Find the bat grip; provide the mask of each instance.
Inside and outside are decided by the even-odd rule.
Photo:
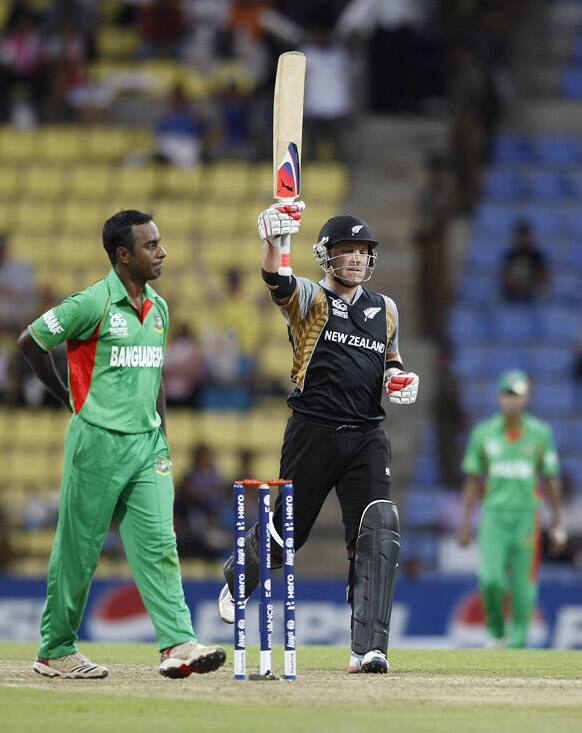
[[[292,275],[291,258],[291,234],[285,234],[281,236],[280,251],[280,255],[281,259],[278,274],[282,276],[288,276]]]

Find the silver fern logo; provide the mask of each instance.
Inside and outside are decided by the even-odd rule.
[[[380,307],[371,307],[364,310],[365,319],[365,323],[368,319],[372,320],[377,314],[381,309]]]
[[[360,232],[360,231],[363,227],[363,225],[356,225],[351,228],[352,234],[352,236],[354,236],[358,233]]]

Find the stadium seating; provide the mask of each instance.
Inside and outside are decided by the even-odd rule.
[[[238,267],[243,274],[245,292],[252,303],[265,295],[258,273],[260,246],[256,236],[256,214],[272,197],[272,169],[269,163],[221,162],[185,170],[154,164],[135,168],[122,165],[132,153],[152,151],[153,143],[150,130],[103,126],[53,126],[30,132],[18,132],[8,127],[0,128],[0,230],[9,233],[10,252],[34,265],[38,283],[61,296],[87,287],[107,271],[109,264],[101,244],[101,229],[105,219],[120,208],[133,207],[153,212],[168,252],[167,267],[156,289],[171,303],[172,324],[188,323],[198,335],[215,315],[208,293],[218,297],[223,291],[225,270]],[[0,507],[10,520],[12,546],[29,557],[46,558],[53,534],[33,518],[40,505],[54,504],[62,466],[62,442],[68,416],[57,410],[19,410],[0,408],[0,458],[4,467],[0,479]],[[283,398],[277,398],[275,406],[260,406],[233,413],[233,407],[250,408],[248,390],[207,390],[204,399],[209,411],[193,413],[186,410],[169,411],[168,425],[176,483],[188,469],[191,447],[201,440],[215,449],[221,473],[227,482],[236,476],[239,450],[248,449],[256,453],[255,472],[258,477],[277,477],[280,445],[287,413]],[[323,222],[337,211],[348,186],[346,170],[338,164],[305,165],[304,176],[309,182],[310,205],[301,237],[294,249],[294,263],[302,274],[319,280],[320,271],[312,257],[311,246]],[[260,375],[263,380],[289,386],[290,351],[283,319],[276,307],[260,308],[261,347],[258,352]],[[103,46],[113,43],[113,37],[98,39]]]

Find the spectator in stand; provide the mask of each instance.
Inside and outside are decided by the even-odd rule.
[[[63,120],[71,117],[72,105],[76,92],[86,86],[88,78],[87,71],[87,51],[84,37],[67,19],[63,19],[46,40],[44,50],[45,58],[48,65],[49,84],[51,92],[48,102],[51,108],[49,115],[51,118]]]
[[[43,44],[34,13],[24,6],[14,11],[6,32],[0,39],[0,122],[11,120],[16,124],[23,126],[32,126],[43,117],[43,107],[46,96],[46,76],[43,64]],[[16,98],[17,93],[24,96]]]
[[[330,32],[326,28],[320,27],[313,31],[309,41],[301,48],[307,57],[307,65],[304,110],[305,133],[304,138],[306,155],[311,158],[326,157],[345,159],[347,154],[345,142],[345,135],[351,111],[353,67],[351,57],[345,48],[334,41]],[[326,150],[325,146],[331,147],[330,151]]]
[[[504,255],[501,270],[501,286],[503,299],[509,303],[532,303],[543,295],[549,280],[549,270],[547,260],[541,249],[537,246],[531,225],[525,220],[520,220],[515,226],[511,240],[511,245]]]
[[[221,136],[219,147],[219,156],[234,156],[248,159],[252,157],[250,125],[249,97],[241,91],[237,82],[233,78],[217,96],[217,103]]]
[[[168,344],[164,360],[164,382],[167,404],[173,406],[196,408],[198,404],[198,394],[205,377],[204,361],[201,350],[188,324],[182,323],[177,328],[173,337]]]
[[[453,50],[449,97],[451,117],[451,147],[455,168],[457,192],[457,205],[460,212],[469,214],[478,195],[481,167],[486,158],[499,110],[499,99],[488,68],[468,45],[459,45]]]
[[[182,44],[186,37],[188,29],[188,24],[181,0],[151,0],[141,5],[139,23],[142,36],[141,51],[141,57],[145,59],[160,57],[167,58],[179,58],[182,48]]]
[[[205,559],[216,559],[227,549],[229,535],[221,529],[220,522],[223,500],[224,481],[217,468],[214,453],[208,445],[199,442],[192,450],[191,465],[184,478],[177,488],[174,506],[175,526],[179,556],[201,557]]]
[[[449,227],[454,208],[454,197],[449,167],[443,156],[433,155],[426,164],[426,182],[421,190],[417,204],[417,226],[415,236],[418,256],[417,283],[417,300],[420,309],[419,328],[422,334],[434,339],[441,339],[444,330],[450,295],[448,244]]]
[[[10,256],[8,237],[5,233],[0,233],[0,332],[16,334],[23,329],[37,310],[37,294],[33,271],[31,266],[28,262]]]
[[[203,126],[194,113],[183,89],[180,85],[176,85],[169,96],[167,111],[157,124],[155,133],[157,151],[156,156],[159,161],[167,163],[183,168],[191,167],[198,164],[201,157],[203,145],[202,141],[203,133]]]

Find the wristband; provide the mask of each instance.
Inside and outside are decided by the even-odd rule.
[[[278,273],[268,272],[262,268],[261,271],[262,278],[267,285],[272,289],[274,298],[281,299],[289,297],[294,292],[296,284],[295,276],[282,276]]]
[[[393,361],[387,361],[385,364],[385,370],[392,369],[390,368],[395,368],[401,370],[401,371],[405,371],[402,363],[396,360],[391,360]]]

